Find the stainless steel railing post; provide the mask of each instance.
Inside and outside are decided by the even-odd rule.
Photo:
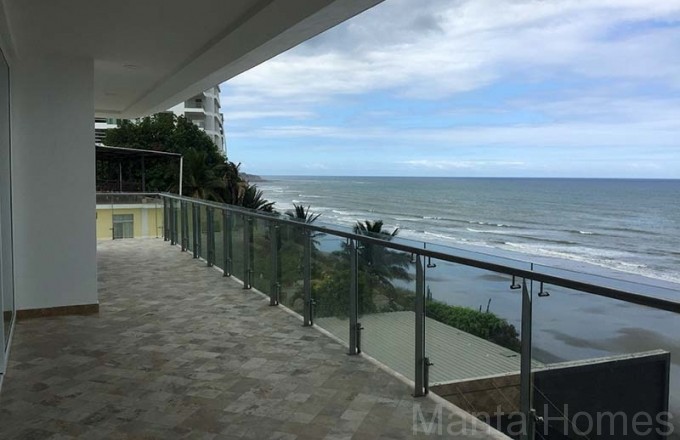
[[[188,215],[187,202],[182,202],[180,205],[180,212],[181,222],[180,226],[181,240],[181,247],[182,251],[186,251],[188,248],[189,239],[188,234]]]
[[[426,382],[426,365],[427,361],[425,351],[425,277],[423,261],[421,256],[417,254],[415,263],[416,267],[416,282],[415,305],[415,379],[414,396],[419,397],[424,396],[427,392],[428,385]]]
[[[350,270],[349,303],[349,355],[355,355],[360,353],[360,325],[358,321],[358,269],[357,246],[355,240],[349,240],[350,260]]]
[[[534,440],[535,420],[535,411],[533,407],[533,398],[532,361],[532,289],[528,288],[526,278],[524,278],[522,284],[522,307],[521,330],[520,393],[520,409],[524,424],[524,428],[521,435],[521,440]]]

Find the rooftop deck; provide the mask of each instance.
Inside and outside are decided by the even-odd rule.
[[[436,403],[428,398],[412,399],[409,387],[361,356],[346,356],[345,348],[315,329],[301,327],[301,322],[280,308],[268,306],[268,301],[201,263],[158,239],[100,242],[98,250],[100,314],[24,320],[17,324],[7,376],[0,397],[0,439],[130,438],[159,439],[382,439],[439,438],[425,433],[413,433],[413,407],[418,404],[426,416],[436,410]],[[447,426],[461,423],[460,415],[453,416],[444,409],[444,438],[456,438],[446,433]],[[502,438],[494,433],[483,432],[466,433],[465,439]]]

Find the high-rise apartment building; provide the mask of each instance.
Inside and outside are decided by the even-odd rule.
[[[226,148],[223,125],[223,116],[220,111],[221,107],[220,100],[220,90],[219,86],[215,86],[176,105],[166,111],[176,115],[185,117],[196,125],[208,135],[218,147],[226,156]],[[118,120],[113,118],[95,118],[95,142],[98,144],[102,143],[108,129],[116,128]]]
[[[185,101],[174,106],[168,110],[178,116],[184,116],[195,124],[207,134],[208,134],[217,146],[226,154],[226,147],[224,139],[223,116],[220,111],[221,107],[220,102],[220,90],[219,86],[215,86]]]

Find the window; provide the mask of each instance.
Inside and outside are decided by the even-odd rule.
[[[134,238],[134,218],[133,214],[113,214],[113,239]]]

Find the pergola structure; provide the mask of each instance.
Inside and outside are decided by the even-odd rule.
[[[118,179],[114,182],[107,181],[104,185],[97,178],[97,191],[111,192],[123,192],[127,190],[124,186],[123,175],[123,163],[138,163],[141,169],[141,191],[146,193],[146,158],[179,160],[179,172],[178,193],[182,196],[183,166],[183,156],[179,153],[151,150],[96,145],[96,159],[97,163],[103,162],[114,163],[118,165]]]

